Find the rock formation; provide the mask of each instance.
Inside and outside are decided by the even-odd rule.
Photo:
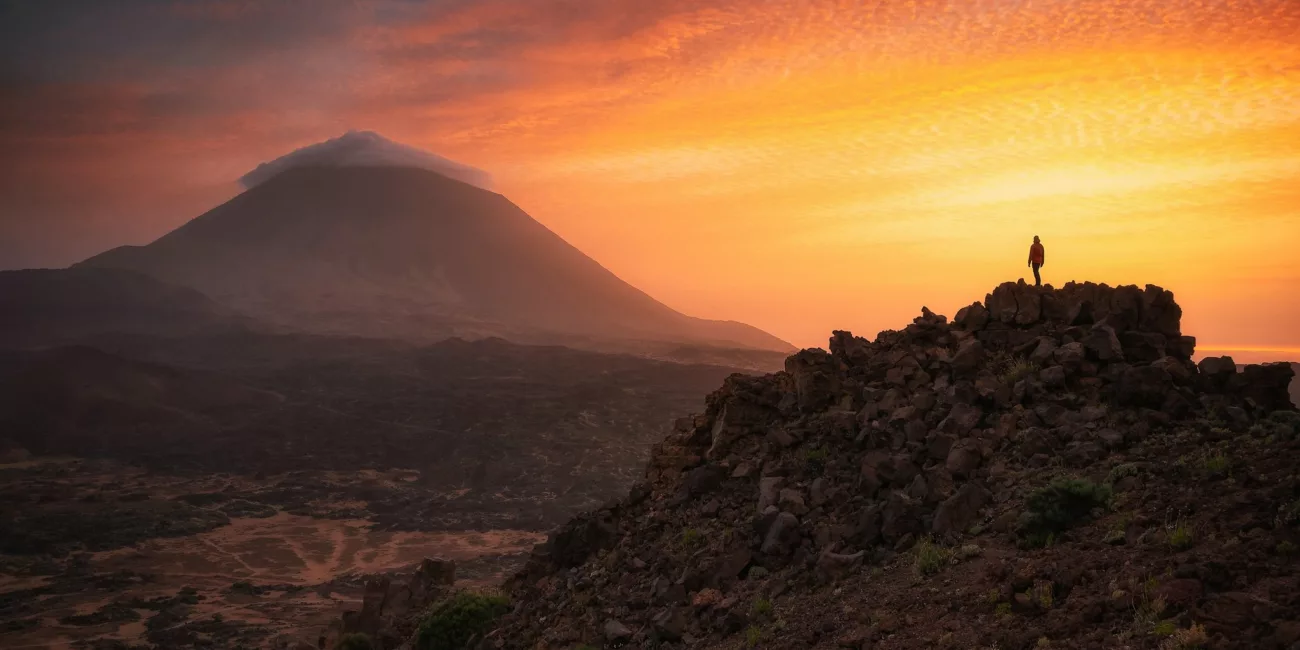
[[[789,358],[785,372],[759,377],[735,375],[707,399],[706,413],[681,420],[652,454],[644,479],[626,497],[561,527],[506,586],[515,606],[479,648],[665,647],[718,648],[1076,648],[1133,647],[1296,648],[1300,637],[1300,585],[1291,555],[1300,541],[1300,480],[1295,473],[1300,421],[1286,391],[1294,373],[1286,363],[1238,367],[1228,357],[1191,361],[1196,340],[1180,331],[1181,309],[1164,288],[1078,284],[1041,288],[1007,283],[949,319],[926,310],[907,327],[869,340],[836,331],[827,350],[805,350]]]

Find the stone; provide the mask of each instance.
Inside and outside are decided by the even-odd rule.
[[[977,331],[981,330],[988,324],[990,317],[989,311],[978,301],[970,305],[959,310],[954,319],[954,324],[968,331]]]
[[[790,551],[794,542],[798,541],[800,534],[798,517],[788,512],[779,512],[768,529],[761,547],[763,553],[769,555],[782,555]]]
[[[881,535],[888,543],[896,543],[907,535],[915,535],[922,532],[921,511],[921,504],[898,491],[891,493],[881,514]]]
[[[1226,389],[1231,381],[1237,374],[1236,364],[1232,357],[1228,356],[1220,357],[1205,357],[1197,365],[1199,373],[1202,379],[1202,389],[1213,392],[1221,392]]]
[[[1269,363],[1257,365],[1253,364],[1245,366],[1241,374],[1242,383],[1241,396],[1252,400],[1264,411],[1281,411],[1295,408],[1291,401],[1290,387],[1296,374],[1290,363]]]
[[[1036,341],[1033,350],[1029,354],[1028,360],[1032,363],[1040,366],[1046,366],[1053,360],[1057,347],[1055,339],[1048,337],[1039,337]]]
[[[958,441],[950,451],[945,463],[945,469],[955,477],[967,477],[982,464],[982,453],[977,440],[968,438]]]
[[[776,505],[780,496],[780,492],[785,483],[785,477],[762,477],[759,482],[759,495],[757,509],[760,513],[770,506]]]
[[[974,405],[960,403],[954,405],[948,416],[939,424],[939,430],[945,433],[960,437],[969,433],[980,421],[983,416],[983,410]]]
[[[780,490],[778,502],[778,506],[782,509],[793,513],[797,515],[804,515],[808,510],[807,506],[802,494],[799,490],[787,488]]]
[[[787,358],[785,364],[785,370],[793,378],[798,407],[805,412],[813,412],[824,409],[837,397],[840,391],[840,379],[837,360],[825,351],[818,349],[805,349]]]
[[[655,615],[652,620],[654,635],[657,639],[665,641],[680,641],[687,628],[687,620],[681,612],[674,608],[664,610]]]
[[[742,548],[731,552],[719,560],[713,572],[714,583],[720,585],[738,577],[749,565],[752,559],[752,554],[748,549]]]
[[[633,637],[633,632],[625,625],[619,621],[610,618],[605,624],[603,629],[605,640],[609,643],[623,643],[628,641]]]
[[[991,494],[987,490],[973,482],[969,482],[962,485],[953,496],[942,502],[936,510],[932,524],[932,530],[935,534],[942,535],[964,532],[979,519],[979,510],[991,500]]]
[[[816,566],[816,571],[820,579],[824,581],[841,579],[860,568],[865,556],[865,550],[850,554],[833,553],[828,548],[819,555]]]
[[[1115,387],[1116,400],[1120,405],[1160,409],[1163,406],[1168,392],[1173,389],[1173,378],[1164,370],[1156,366],[1130,366],[1125,369]]]
[[[936,460],[946,460],[953,445],[957,440],[956,436],[945,434],[936,434],[930,440],[927,445],[927,453],[930,458]]]
[[[827,481],[823,478],[817,478],[812,483],[809,490],[811,503],[813,507],[818,507],[826,503],[828,499],[827,490]]]
[[[720,467],[712,465],[704,465],[690,470],[687,479],[688,492],[693,496],[698,496],[712,492],[719,488],[726,475],[725,471]]]
[[[983,364],[986,356],[983,344],[978,339],[970,339],[962,344],[952,358],[951,364],[952,370],[960,375],[973,375]]]
[[[1045,368],[1039,373],[1039,379],[1047,388],[1058,388],[1064,386],[1066,381],[1066,372],[1064,367],[1058,365]]]
[[[1124,361],[1124,353],[1115,330],[1107,325],[1095,325],[1089,331],[1083,342],[1088,357],[1104,363]]]

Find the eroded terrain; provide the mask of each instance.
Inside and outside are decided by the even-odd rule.
[[[117,641],[128,645],[178,647],[214,644],[218,647],[274,647],[291,640],[313,643],[329,623],[360,600],[363,577],[404,571],[430,555],[456,560],[462,579],[483,585],[496,584],[542,536],[536,531],[509,529],[426,531],[389,530],[356,516],[368,513],[369,501],[333,501],[339,490],[366,488],[375,496],[404,493],[400,488],[418,482],[418,471],[361,471],[352,477],[321,473],[313,476],[165,475],[114,462],[61,458],[43,458],[0,466],[0,495],[11,515],[4,523],[5,556],[0,557],[0,623],[6,648],[81,648]],[[316,485],[318,496],[291,512],[282,505],[285,482]]]

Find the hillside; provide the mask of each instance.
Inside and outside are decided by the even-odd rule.
[[[193,289],[169,284],[135,271],[115,269],[75,268],[29,270],[0,272],[0,348],[35,348],[79,343],[106,333],[130,334],[154,337],[174,337],[245,331],[259,326]]]
[[[1294,372],[1286,363],[1237,368],[1227,357],[1191,362],[1195,340],[1179,332],[1181,311],[1167,290],[1085,284],[1039,290],[1022,284],[1004,284],[950,321],[927,311],[901,331],[883,332],[873,341],[837,331],[828,351],[806,350],[788,358],[785,372],[759,377],[733,376],[709,397],[705,413],[678,421],[675,433],[654,448],[644,481],[617,502],[579,517],[555,532],[505,588],[514,605],[478,648],[660,647],[725,648],[1293,648],[1300,638],[1300,578],[1294,558],[1300,538],[1300,487],[1293,462],[1300,449],[1300,418],[1286,392]]]
[[[552,232],[500,195],[420,167],[362,166],[290,166],[250,187],[247,191],[146,246],[124,246],[85,260],[80,267],[129,269],[201,291],[218,302],[259,319],[309,332],[430,341],[454,337],[500,336],[517,342],[555,344],[604,349],[614,342],[630,350],[649,342],[790,352],[793,348],[775,337],[745,324],[691,318],[675,311],[628,284]]]

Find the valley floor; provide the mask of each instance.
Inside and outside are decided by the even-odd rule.
[[[25,502],[40,506],[18,511],[6,524],[6,555],[0,555],[0,645],[6,648],[62,648],[151,646],[173,648],[214,644],[218,647],[276,647],[281,641],[314,643],[343,611],[357,608],[363,589],[363,577],[405,572],[426,557],[439,556],[456,561],[462,581],[485,586],[498,583],[543,536],[528,530],[383,531],[353,513],[364,512],[366,503],[331,502],[328,490],[294,508],[266,504],[283,491],[284,477],[257,478],[233,475],[169,476],[111,462],[61,458],[39,458],[0,466],[0,497],[9,508]],[[375,486],[413,481],[418,473],[400,471],[360,473],[359,480]],[[70,550],[73,545],[102,550]],[[331,477],[318,476],[321,486]]]

